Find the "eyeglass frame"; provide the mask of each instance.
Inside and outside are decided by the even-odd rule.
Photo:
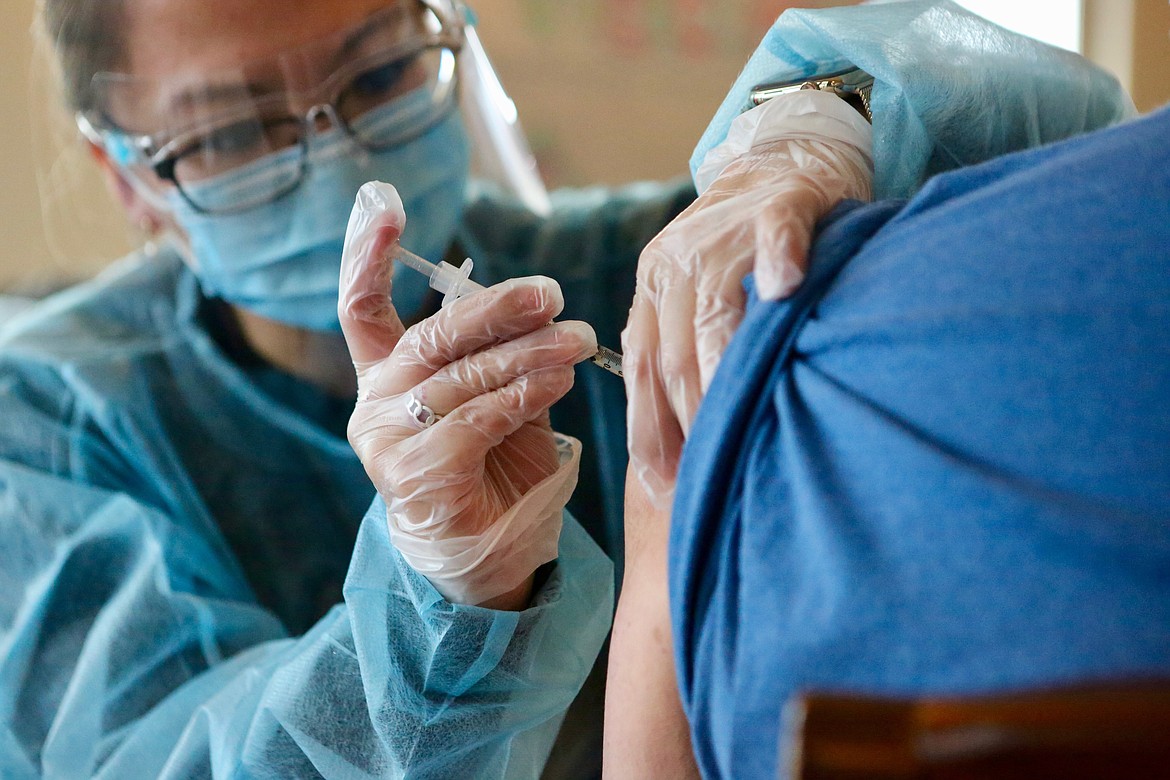
[[[234,208],[209,209],[195,202],[186,191],[175,174],[176,165],[189,150],[199,148],[189,141],[195,130],[190,130],[163,141],[163,134],[133,135],[122,130],[104,114],[77,112],[75,120],[80,132],[91,142],[108,149],[115,135],[127,142],[133,154],[161,180],[172,183],[186,203],[198,213],[206,215],[225,215],[243,213],[277,201],[298,189],[305,179],[308,171],[310,130],[323,115],[332,126],[340,129],[361,148],[376,151],[416,138],[440,121],[456,106],[457,69],[453,72],[444,101],[450,104],[425,124],[387,146],[365,144],[341,116],[337,103],[345,87],[357,76],[363,73],[371,62],[416,56],[431,49],[444,49],[457,58],[465,42],[465,17],[469,12],[460,0],[416,0],[424,9],[430,11],[439,22],[439,31],[401,42],[402,54],[390,59],[386,54],[394,48],[362,58],[335,72],[307,94],[333,94],[329,101],[313,103],[301,117],[291,112],[283,118],[299,124],[300,168],[294,180],[264,200]]]

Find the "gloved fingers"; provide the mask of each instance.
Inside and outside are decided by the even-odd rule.
[[[559,461],[553,431],[538,417],[526,422],[520,430],[507,437],[491,454],[485,461],[484,474],[492,484],[508,486],[510,494],[503,497],[511,504],[538,483],[557,470]]]
[[[835,205],[838,200],[829,201],[829,196],[812,185],[800,186],[804,177],[794,177],[793,187],[775,193],[765,208],[761,210],[754,224],[756,249],[753,268],[757,294],[763,300],[777,300],[792,293],[803,279],[807,269],[808,257],[817,221]]]
[[[671,284],[659,290],[655,303],[657,318],[657,371],[671,408],[685,435],[689,429],[689,424],[701,401],[700,376],[695,340],[696,291],[693,279],[686,279],[684,284]]]
[[[798,186],[777,193],[759,217],[756,238],[757,250],[753,269],[758,296],[763,300],[778,300],[791,294],[802,281],[807,270],[808,259],[817,223],[845,198],[849,187],[845,182],[813,181],[804,177],[795,177],[793,184]]]
[[[545,326],[563,309],[564,302],[559,285],[548,277],[535,276],[508,280],[485,290],[459,299],[406,331],[389,357],[378,367],[377,376],[371,379],[372,395],[385,397],[405,393],[446,366],[486,347],[522,336]]]
[[[694,326],[695,352],[699,375],[699,393],[700,399],[708,390],[723,354],[744,316],[747,297],[743,285],[743,278],[746,274],[738,269],[750,266],[750,256],[743,258],[742,265],[738,263],[735,272],[724,273],[710,279],[700,291],[697,302]],[[697,411],[697,406],[687,411],[690,416],[684,429],[688,431]]]
[[[851,143],[795,138],[787,138],[759,145],[727,162],[700,198],[706,212],[711,212],[715,202],[729,201],[734,203],[736,213],[724,218],[732,225],[747,215],[755,214],[758,221],[761,210],[773,209],[770,222],[762,223],[782,227],[791,216],[799,217],[802,230],[796,231],[811,236],[814,224],[844,198],[869,200],[872,189],[872,163],[866,150]],[[803,270],[808,240],[792,241],[790,256]],[[777,199],[787,202],[788,209],[771,204]]]
[[[360,369],[382,359],[392,351],[405,330],[391,302],[392,262],[388,257],[389,251],[397,242],[405,225],[405,216],[397,192],[389,185],[371,181],[360,189],[348,225],[342,256],[338,306],[339,319],[354,364]]]
[[[447,436],[449,440],[458,442],[463,457],[470,462],[482,463],[488,452],[526,423],[543,419],[543,415],[573,387],[574,371],[571,364],[542,368],[516,378],[499,389],[475,397],[459,406],[426,433],[432,436]]]
[[[468,452],[469,436],[456,420],[441,423],[426,432],[403,441],[387,464],[387,476],[382,489],[383,496],[391,499],[406,519],[405,525],[416,531],[426,527],[447,526],[456,521],[462,534],[481,534],[500,513],[516,503],[530,488],[552,474],[558,468],[558,455],[554,435],[549,427],[540,425],[541,416],[538,412],[535,418],[521,422],[484,456],[477,458]],[[469,500],[478,501],[482,510],[469,517],[455,518],[467,509]]]
[[[425,428],[409,419],[409,395],[385,401],[385,414],[368,416],[364,430],[351,437],[354,447],[379,493],[404,511],[416,527],[444,524],[484,498],[484,491],[490,491],[497,510],[514,498],[512,486],[506,483],[492,483],[486,470],[490,447],[483,446],[483,436],[471,427],[478,421],[473,410],[476,402],[489,396],[481,396]],[[478,511],[475,517],[467,519],[473,523],[489,522],[494,518]],[[551,438],[551,430],[539,432]],[[517,429],[526,421],[516,422]]]
[[[725,212],[730,205],[739,216],[723,223],[731,226],[732,234],[723,237],[727,253],[735,246],[751,250],[757,293],[763,300],[777,300],[791,293],[803,279],[816,223],[843,199],[869,195],[869,177],[864,170],[864,159],[857,150],[835,149],[811,141],[782,143],[779,150],[768,147],[729,164],[704,197],[713,196],[722,200],[718,207]]]
[[[412,393],[421,403],[440,414],[448,414],[456,408],[476,397],[499,389],[518,378],[543,368],[575,364],[595,354],[597,350],[596,336],[591,326],[581,321],[566,321],[549,325],[510,341],[504,342],[467,356],[442,368],[415,388]]]
[[[681,426],[674,414],[658,369],[659,342],[658,323],[652,303],[647,300],[642,290],[635,295],[627,326],[622,335],[624,357],[623,366],[627,395],[627,419],[631,467],[658,507],[668,507],[673,497],[674,484],[684,439]]]
[[[405,441],[436,424],[441,416],[429,409],[410,393],[386,398],[364,398],[360,396],[347,428],[347,436],[351,446],[377,485],[379,477],[375,476],[393,469],[400,456],[390,454]]]
[[[808,254],[811,247],[813,228],[817,220],[813,218],[807,228],[791,224],[787,230],[761,239],[760,250],[756,255],[753,270],[757,295],[763,301],[778,301],[791,295],[802,282],[807,272]]]
[[[698,386],[700,398],[706,393],[723,353],[743,318],[747,298],[743,283],[751,268],[756,251],[759,204],[746,198],[733,198],[713,204],[710,214],[720,221],[706,233],[707,237],[698,249],[707,258],[702,273],[698,274],[694,322],[694,345],[699,381]],[[688,409],[687,432],[697,410],[697,404]]]
[[[372,453],[370,463],[374,464],[376,470],[371,476],[380,495],[386,500],[389,511],[398,516],[399,524],[414,531],[443,528],[475,504],[478,490],[481,486],[483,461],[471,458],[449,431],[443,431],[437,426]]]
[[[596,337],[586,323],[568,322],[541,327],[536,331],[461,359],[405,393],[382,395],[376,387],[361,398],[349,425],[349,441],[384,495],[408,497],[413,489],[401,475],[425,462],[427,473],[463,487],[483,479],[486,453],[516,428],[528,421],[550,435],[548,408],[572,386],[572,366],[596,351]],[[529,473],[544,473],[526,453],[511,453],[511,467]],[[515,423],[499,431],[502,416]],[[406,456],[407,451],[419,453],[415,459]],[[450,507],[452,501],[444,499],[441,503]]]

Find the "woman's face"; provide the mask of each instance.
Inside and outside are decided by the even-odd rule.
[[[94,101],[106,126],[96,142],[104,168],[131,218],[151,232],[169,232],[209,289],[222,298],[280,322],[324,331],[336,325],[337,258],[355,193],[365,180],[391,179],[412,205],[417,245],[437,256],[455,233],[467,172],[467,141],[457,111],[456,55],[462,30],[445,3],[430,13],[420,0],[121,0],[126,6],[120,56],[112,70],[94,77]]]

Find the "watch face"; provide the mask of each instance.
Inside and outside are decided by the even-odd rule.
[[[791,93],[806,89],[831,92],[847,102],[872,123],[872,116],[870,108],[870,96],[874,82],[873,77],[859,69],[854,68],[847,70],[815,75],[796,80],[763,84],[756,87],[750,93],[751,107],[758,106],[780,95]]]
[[[752,105],[759,105],[779,95],[806,89],[828,90],[843,95],[864,93],[866,102],[874,80],[868,73],[856,67],[844,70],[818,74],[787,81],[764,83],[753,88],[750,94]]]

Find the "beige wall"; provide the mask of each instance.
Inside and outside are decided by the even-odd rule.
[[[37,253],[43,253],[43,239],[30,223],[37,214],[35,187],[35,163],[29,151],[31,129],[27,120],[27,89],[30,48],[26,41],[25,29],[31,14],[24,3],[24,13],[18,13],[10,7],[6,11],[9,18],[0,27],[0,106],[4,107],[0,116],[0,198],[0,234],[4,237],[0,249],[0,279],[10,278],[18,272],[17,265],[26,262],[17,259],[35,257]]]
[[[517,105],[549,178],[559,183],[616,182],[684,174],[690,150],[725,91],[771,19],[786,5],[826,5],[832,2],[789,3],[782,0],[542,0],[477,0],[481,35]],[[5,16],[0,29],[0,196],[0,289],[33,289],[88,275],[129,248],[134,236],[122,223],[76,141],[57,148],[50,141],[45,106],[49,98],[44,72],[30,73],[32,0],[4,0]],[[1130,86],[1139,107],[1146,111],[1170,100],[1170,5],[1164,0],[1086,0],[1086,54],[1117,73]],[[38,193],[38,172],[47,183],[45,209]]]
[[[1130,76],[1131,89],[1136,105],[1143,111],[1148,111],[1170,102],[1170,20],[1170,4],[1164,0],[1135,0],[1135,11],[1134,36],[1132,46],[1133,70]]]
[[[52,81],[43,60],[34,58],[31,29],[35,0],[4,0],[4,13],[0,30],[0,236],[0,291],[38,292],[90,275],[127,250],[132,236],[105,192],[64,114],[46,109],[57,102],[51,93]]]
[[[817,7],[846,4],[846,0],[596,0],[568,3],[563,0],[475,0],[481,34],[502,80],[512,95],[549,184],[619,183],[639,179],[659,179],[686,174],[691,150],[746,60],[777,16],[788,6]]]
[[[1116,74],[1129,89],[1139,110],[1147,112],[1170,101],[1170,4],[1166,0],[1084,0],[1084,54]]]

